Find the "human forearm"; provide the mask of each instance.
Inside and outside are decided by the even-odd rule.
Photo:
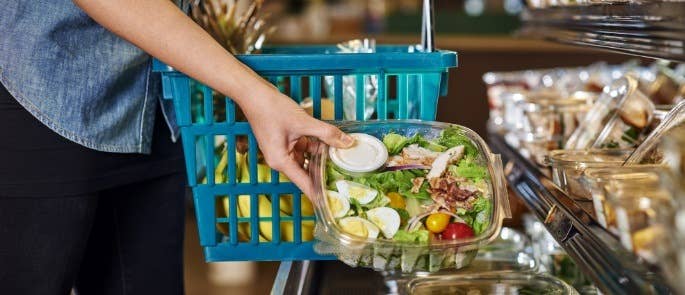
[[[245,109],[260,108],[265,101],[250,99],[250,96],[257,96],[267,101],[270,95],[262,95],[271,91],[271,85],[231,55],[169,0],[121,0],[117,1],[105,0],[73,0],[76,4],[101,25],[166,63],[234,99]]]
[[[278,92],[274,87],[232,56],[195,23],[168,0],[72,0],[95,20],[106,28],[177,69],[232,98],[239,104],[250,122],[251,127],[268,164],[272,167],[284,173],[306,193],[310,195],[313,190],[311,180],[298,162],[302,157],[304,141],[306,136],[314,136],[333,146],[344,147],[352,145],[354,140],[333,126],[317,120],[308,115],[299,106],[286,96]]]

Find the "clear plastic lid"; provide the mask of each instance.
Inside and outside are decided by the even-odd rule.
[[[590,104],[594,102],[598,97],[596,93],[581,91],[577,91],[568,96],[563,96],[556,93],[538,93],[532,92],[525,95],[525,99],[519,102],[521,104],[525,111],[544,111],[546,110],[562,112],[579,110],[582,111],[587,110]]]
[[[642,163],[646,161],[650,161],[648,158],[654,153],[660,142],[662,137],[670,130],[674,128],[685,124],[685,99],[673,107],[665,116],[660,123],[650,134],[636,149],[626,161],[626,165]]]
[[[585,168],[600,167],[605,166],[608,164],[616,164],[617,166],[624,162],[633,150],[631,149],[604,149],[600,150],[557,150],[550,152],[550,153],[546,160],[547,164],[553,167],[563,167],[561,168],[573,167],[585,169]]]
[[[355,143],[352,147],[344,149],[332,148],[329,149],[329,157],[338,166],[348,171],[357,173],[370,172],[378,169],[384,165],[388,158],[388,152],[384,144],[377,138],[366,134],[354,133],[349,135],[355,139]]]
[[[606,168],[593,168],[585,170],[585,176],[587,180],[596,183],[606,183],[614,181],[625,183],[633,183],[638,182],[656,184],[659,180],[659,173],[664,172],[667,170],[666,166],[658,165],[635,165],[631,166],[627,166]]]
[[[579,126],[567,141],[565,148],[572,149],[604,148],[611,147],[635,147],[640,140],[643,132],[654,117],[654,104],[637,89],[637,81],[629,74],[615,81],[605,89]]]
[[[414,279],[408,283],[409,294],[429,294],[433,295],[438,294],[578,294],[576,290],[561,280],[544,274],[508,273],[495,274],[492,273],[488,274],[458,274]]]
[[[472,130],[458,125],[436,122],[428,122],[413,120],[390,120],[386,121],[344,122],[339,124],[340,129],[348,133],[363,133],[379,138],[391,133],[411,138],[418,134],[428,141],[440,137],[443,130],[449,129],[468,141],[461,143],[476,150],[474,161],[487,168],[483,184],[489,192],[490,214],[479,217],[484,226],[479,234],[471,237],[450,239],[439,239],[431,238],[427,241],[421,242],[400,241],[380,235],[376,238],[370,237],[370,231],[366,231],[366,237],[349,233],[348,224],[343,228],[333,213],[337,207],[333,199],[326,196],[331,187],[328,171],[332,164],[329,160],[328,146],[320,142],[311,156],[309,168],[316,190],[312,198],[317,213],[317,226],[315,236],[319,241],[315,246],[315,251],[324,254],[333,254],[348,265],[371,267],[378,270],[396,270],[400,269],[404,272],[427,271],[435,271],[446,268],[460,268],[469,264],[476,254],[477,250],[496,238],[501,228],[503,219],[510,217],[509,205],[500,156],[492,153],[484,141]],[[392,193],[375,190],[375,194],[388,195]],[[351,216],[345,218],[354,218],[362,215],[354,211]],[[373,219],[368,210],[365,218]],[[394,180],[388,180],[383,184],[389,184]],[[407,229],[408,224],[399,229]],[[383,235],[383,225],[379,229]],[[443,152],[450,153],[451,148]],[[365,223],[360,220],[359,224]]]

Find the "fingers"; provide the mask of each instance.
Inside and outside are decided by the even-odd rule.
[[[303,193],[309,196],[312,196],[314,191],[312,181],[309,176],[302,167],[297,164],[293,159],[283,168],[283,172],[287,175],[293,183],[301,189]]]
[[[338,148],[346,148],[352,146],[354,143],[354,138],[346,134],[334,126],[317,120],[312,120],[316,123],[310,123],[311,126],[307,127],[309,135],[314,136],[318,138],[322,141],[331,146]]]
[[[295,161],[296,160],[286,156],[281,158],[277,160],[273,160],[268,162],[269,166],[287,175],[290,180],[307,195],[311,196],[313,192],[313,187],[312,182],[309,176],[302,167]]]

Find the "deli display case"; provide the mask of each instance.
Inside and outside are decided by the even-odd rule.
[[[501,155],[508,190],[529,209],[521,229],[504,227],[496,241],[481,249],[471,265],[462,269],[429,273],[402,274],[351,269],[337,262],[307,261],[282,263],[272,293],[301,294],[338,294],[355,291],[362,294],[454,294],[471,292],[482,294],[678,294],[684,293],[683,283],[685,227],[683,156],[685,81],[685,56],[685,3],[677,1],[529,1],[521,17],[523,26],[516,35],[606,50],[651,59],[620,64],[597,63],[575,68],[522,69],[515,72],[491,72],[484,75],[490,112],[486,139],[492,152]],[[510,239],[513,232],[527,240],[518,246]]]

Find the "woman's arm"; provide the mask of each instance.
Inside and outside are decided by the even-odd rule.
[[[268,164],[274,168],[284,173],[308,195],[313,191],[311,181],[296,159],[298,158],[296,144],[303,136],[314,136],[331,145],[339,147],[345,147],[353,144],[354,140],[333,126],[312,118],[289,98],[276,90],[273,86],[231,55],[169,0],[121,0],[117,1],[105,0],[73,0],[76,4],[101,25],[178,70],[202,82],[212,88],[234,99],[243,110],[250,123]]]

